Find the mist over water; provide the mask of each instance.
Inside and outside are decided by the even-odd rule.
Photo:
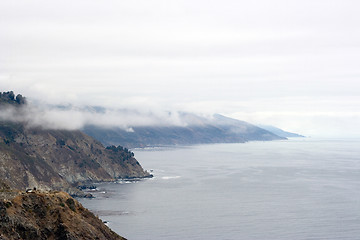
[[[292,139],[287,141],[253,142],[242,144],[218,144],[176,148],[134,149],[135,155],[145,169],[153,169],[155,178],[136,182],[126,182],[99,184],[95,199],[80,199],[83,204],[104,220],[109,221],[110,228],[129,239],[295,239],[356,239],[360,234],[360,157],[359,140],[338,140]]]

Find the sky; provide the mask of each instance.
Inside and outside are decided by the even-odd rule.
[[[360,137],[360,13],[360,0],[258,0],[250,1],[228,0],[154,0],[150,1],[140,0],[91,0],[51,0],[1,0],[0,8],[0,91],[12,90],[25,96],[31,101],[38,103],[102,106],[109,108],[127,108],[147,112],[184,111],[202,114],[218,113],[252,123],[272,125],[308,136],[343,137]]]

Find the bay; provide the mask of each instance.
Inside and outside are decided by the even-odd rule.
[[[153,239],[357,239],[360,233],[360,141],[356,139],[322,139],[300,138],[283,141],[252,142],[237,144],[215,144],[181,147],[134,149],[135,155],[144,168],[153,170],[154,178],[137,181],[121,181],[117,183],[100,183],[93,199],[80,199],[81,203],[109,224],[110,229],[131,240]]]

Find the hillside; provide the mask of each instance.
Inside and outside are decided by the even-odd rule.
[[[80,131],[53,130],[49,130],[38,128],[28,128],[24,122],[12,122],[2,120],[0,123],[0,176],[10,187],[20,189],[31,188],[60,190],[64,190],[72,194],[79,194],[75,187],[84,184],[101,181],[113,181],[120,178],[136,178],[151,177],[149,173],[145,172],[139,163],[134,157],[133,153],[125,148],[119,147],[110,147],[106,148],[98,141]],[[19,114],[21,114],[22,108],[26,108],[25,102],[18,103],[12,94],[7,94],[6,99],[3,93],[1,96],[0,109],[15,106]]]
[[[89,182],[106,181],[110,181],[120,178],[128,178],[143,177],[150,176],[142,168],[131,152],[126,149],[119,150],[110,148],[105,148],[101,143],[79,131],[48,130],[36,129],[27,129],[20,124],[0,122],[0,175],[11,187],[22,188],[36,187],[44,189],[57,189],[68,190],[69,187]]]
[[[111,181],[121,178],[135,178],[150,177],[151,175],[144,171],[135,158],[133,153],[126,149],[114,146],[105,148],[102,144],[91,137],[79,131],[49,130],[29,127],[23,115],[27,108],[26,99],[19,95],[15,96],[13,92],[0,93],[0,239],[9,240],[22,239],[27,240],[34,239],[73,240],[78,239],[119,240],[125,239],[112,231],[98,218],[69,195],[85,196],[79,189],[82,185],[99,181]],[[34,190],[23,192],[15,189],[30,189]],[[53,190],[61,190],[69,192],[56,191]]]
[[[305,137],[299,134],[286,131],[285,131],[281,129],[273,126],[265,125],[257,125],[260,127],[275,134],[279,136],[288,138],[297,137]]]
[[[265,141],[286,139],[268,131],[246,122],[230,118],[217,114],[211,118],[207,118],[187,113],[182,113],[180,117],[190,123],[185,126],[139,126],[131,127],[132,131],[125,130],[118,127],[104,127],[92,125],[88,125],[84,127],[83,131],[89,135],[97,139],[106,145],[122,145],[130,148],[151,146],[178,145],[204,144],[209,143],[238,143],[250,141]]]
[[[19,239],[28,240],[38,239],[39,240],[68,240],[83,239],[114,240],[125,240],[110,229],[98,218],[65,192],[58,192],[54,191],[46,192],[37,191],[25,192],[12,191],[8,189],[2,189],[0,193],[0,239],[7,240]]]

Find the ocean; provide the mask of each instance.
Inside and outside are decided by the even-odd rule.
[[[360,140],[299,138],[281,141],[253,142],[234,144],[214,144],[179,147],[134,149],[135,156],[145,169],[153,171],[154,178],[137,181],[120,181],[116,183],[103,183],[97,185],[99,191],[94,191],[95,199],[80,199],[81,203],[92,211],[108,224],[111,229],[130,240],[159,239],[167,240],[178,239],[220,239],[224,240],[283,239],[360,239]]]

